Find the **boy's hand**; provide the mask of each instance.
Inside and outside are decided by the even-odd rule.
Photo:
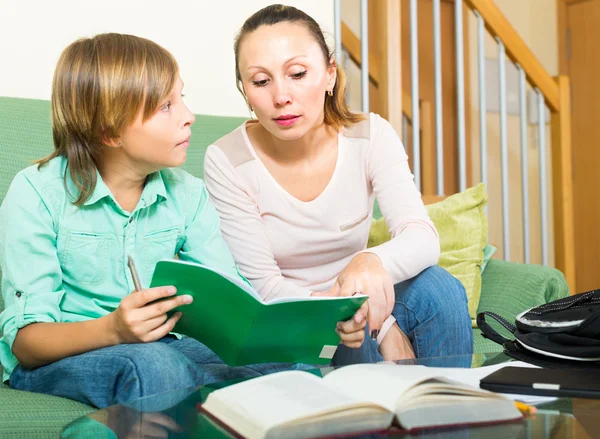
[[[122,299],[117,309],[110,314],[116,344],[147,342],[156,341],[170,333],[181,316],[180,312],[173,314],[169,319],[166,313],[179,306],[191,303],[193,299],[188,295],[172,297],[176,292],[175,286],[165,286],[141,290],[133,293]]]

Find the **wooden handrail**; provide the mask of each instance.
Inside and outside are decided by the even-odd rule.
[[[477,11],[484,19],[486,28],[493,37],[497,37],[504,43],[508,57],[514,62],[520,65],[525,72],[530,83],[541,91],[545,98],[547,104],[552,111],[560,111],[560,106],[559,89],[555,80],[548,74],[546,70],[532,52],[493,1],[487,0],[464,0],[467,5],[473,10]]]
[[[342,44],[346,49],[352,61],[360,66],[361,60],[360,40],[344,22],[342,22],[341,32],[342,38]],[[369,80],[377,87],[380,81],[379,63],[371,53],[369,53]],[[402,94],[402,112],[407,118],[409,122],[412,122],[412,100],[410,96],[403,91]]]
[[[361,53],[360,40],[342,20],[341,32],[342,40],[342,44],[347,50],[349,55],[353,62],[360,66],[361,62]],[[369,79],[377,86],[380,79],[379,68],[379,64],[370,51],[369,56]]]

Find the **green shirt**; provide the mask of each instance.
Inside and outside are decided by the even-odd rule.
[[[116,309],[121,299],[135,289],[127,263],[127,256],[131,256],[135,262],[143,287],[149,285],[155,265],[160,259],[178,257],[183,260],[202,263],[233,275],[239,275],[232,256],[221,235],[218,214],[210,202],[203,181],[179,169],[165,169],[149,176],[138,204],[131,214],[121,208],[99,174],[94,192],[81,207],[74,206],[72,194],[78,194],[68,174],[65,185],[66,159],[58,156],[39,170],[37,165],[26,168],[15,177],[0,208],[0,270],[2,274],[1,288],[6,308],[0,315],[0,328],[4,334],[0,341],[0,360],[4,368],[3,381],[7,380],[18,363],[11,350],[18,329],[35,322],[75,322],[101,317]]]

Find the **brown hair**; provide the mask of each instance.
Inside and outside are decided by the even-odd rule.
[[[178,65],[173,56],[165,49],[150,40],[130,35],[107,33],[75,41],[64,50],[58,62],[53,79],[51,100],[53,137],[55,150],[52,154],[38,162],[39,168],[55,157],[61,156],[66,158],[68,172],[78,192],[74,204],[80,206],[90,197],[96,186],[97,161],[108,141],[113,141],[119,137],[123,129],[132,124],[141,110],[144,122],[152,116],[161,102],[171,93],[178,75]],[[65,184],[67,176],[65,169]]]
[[[243,90],[241,76],[239,68],[239,50],[244,37],[253,32],[263,25],[274,25],[282,22],[299,23],[304,25],[320,46],[326,63],[329,67],[333,54],[327,46],[323,32],[317,22],[306,13],[294,7],[279,4],[275,4],[266,7],[255,13],[246,20],[235,38],[234,47],[236,70],[236,86],[248,104],[248,100]],[[365,115],[358,113],[353,113],[346,104],[346,77],[344,71],[336,64],[337,79],[333,91],[333,96],[326,96],[324,107],[324,123],[337,129],[350,126],[364,119]]]

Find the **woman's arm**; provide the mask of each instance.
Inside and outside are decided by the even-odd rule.
[[[383,244],[364,251],[376,254],[391,277],[394,284],[412,278],[428,267],[437,264],[440,254],[439,236],[428,215],[408,165],[408,158],[398,135],[387,121],[376,115],[371,115],[371,141],[367,162],[367,172],[383,215],[393,239]]]

